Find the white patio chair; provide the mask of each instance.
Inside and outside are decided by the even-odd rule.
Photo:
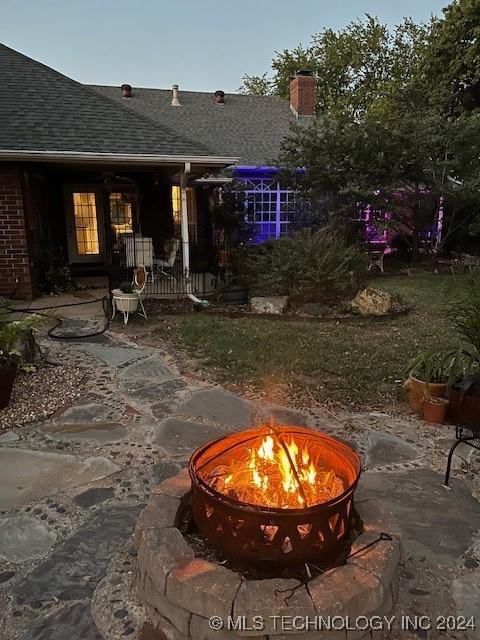
[[[144,266],[145,271],[151,275],[152,284],[155,280],[154,269],[154,262],[155,262],[153,246],[153,241],[151,237],[144,237],[136,235],[125,235],[126,264],[127,268],[132,267],[136,268],[140,265]]]
[[[168,244],[169,246],[168,254],[166,259],[161,259],[155,258],[154,262],[157,270],[157,274],[163,275],[167,278],[176,282],[176,280],[172,273],[173,269],[181,242],[178,238],[171,239],[173,240],[165,242],[165,247],[166,249]]]

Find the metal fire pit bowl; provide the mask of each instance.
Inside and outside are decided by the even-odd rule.
[[[329,501],[305,508],[291,509],[264,507],[246,503],[219,492],[207,483],[203,477],[221,460],[226,465],[240,451],[254,446],[271,433],[270,428],[266,426],[234,433],[207,443],[195,451],[190,460],[189,471],[192,482],[192,508],[193,518],[200,532],[229,559],[241,561],[247,565],[254,566],[264,565],[289,567],[307,562],[320,563],[335,561],[351,534],[353,514],[353,496],[361,471],[360,459],[356,452],[346,444],[325,434],[301,427],[293,426],[278,427],[285,438],[299,438],[317,448],[321,447],[321,461],[342,479],[346,488],[342,494]]]

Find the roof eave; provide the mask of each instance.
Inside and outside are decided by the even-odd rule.
[[[99,153],[89,152],[63,151],[54,150],[44,151],[7,149],[0,149],[0,160],[24,160],[29,161],[42,160],[48,162],[107,162],[115,164],[133,164],[174,166],[188,162],[192,164],[223,167],[235,164],[239,161],[238,157],[186,155],[142,154]]]

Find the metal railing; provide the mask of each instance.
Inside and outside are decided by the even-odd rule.
[[[183,243],[179,240],[172,240],[166,243],[163,251],[157,250],[151,238],[132,234],[125,238],[114,247],[111,275],[111,280],[115,287],[122,281],[131,281],[134,269],[142,264],[146,269],[148,278],[146,290],[147,296],[160,298],[181,297],[189,293],[200,296],[207,296],[215,292],[224,282],[229,269],[229,253],[219,246],[213,244]],[[189,250],[190,266],[189,274],[185,271],[183,258],[185,248]]]

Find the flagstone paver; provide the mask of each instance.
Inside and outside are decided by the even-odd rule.
[[[41,619],[19,638],[19,640],[104,640],[96,626],[90,611],[90,602],[86,599],[85,601],[74,603],[55,612],[51,615]]]
[[[368,435],[367,444],[367,451],[365,463],[367,467],[380,466],[388,464],[402,462],[416,459],[422,456],[422,452],[418,449],[395,435],[378,432],[372,432]]]
[[[36,451],[9,447],[0,449],[0,510],[15,508],[34,500],[89,483],[109,476],[119,471],[120,467],[110,460],[96,456],[80,459],[71,455],[41,451]]]
[[[476,640],[480,639],[480,626],[478,623],[478,618],[480,606],[480,569],[476,569],[455,579],[452,584],[453,597],[459,614],[468,619],[472,619],[476,621],[476,629],[471,629],[470,632],[472,640]]]
[[[100,487],[98,488],[91,488],[77,495],[73,499],[74,504],[86,509],[105,501],[113,497],[114,493],[113,487]]]
[[[162,382],[173,378],[174,376],[170,369],[166,366],[162,359],[156,356],[150,356],[146,358],[143,358],[138,362],[129,365],[123,368],[119,374],[119,379],[125,381],[126,386],[133,388],[143,387],[147,384]]]
[[[103,404],[99,403],[92,403],[82,404],[78,403],[65,410],[61,415],[60,420],[62,425],[84,423],[95,422],[95,421],[99,422],[105,420],[109,414],[109,408]]]
[[[93,344],[88,342],[82,341],[82,343],[73,345],[74,347],[81,351],[91,354],[91,355],[101,359],[108,365],[114,367],[119,367],[137,359],[143,354],[148,355],[148,351],[143,352],[142,350],[132,347],[124,347],[114,346],[110,341],[108,345]]]
[[[403,546],[410,555],[427,558],[433,564],[452,565],[464,553],[476,531],[480,530],[480,504],[462,482],[456,481],[455,493],[448,491],[442,486],[443,476],[428,469],[417,469],[408,472],[380,473],[364,473],[359,487],[357,500],[382,501],[388,512],[388,524],[395,534],[400,532]]]
[[[225,434],[225,430],[218,426],[214,426],[199,422],[188,421],[175,418],[169,418],[162,421],[156,426],[155,433],[155,442],[160,447],[168,454],[173,456],[180,455],[190,455],[199,446],[212,439],[220,437]]]
[[[248,428],[250,424],[252,410],[250,404],[234,395],[226,392],[223,389],[216,388],[212,389],[204,390],[194,392],[191,397],[179,408],[179,412],[192,416],[205,418],[213,423],[222,425],[226,427]]]
[[[99,443],[109,443],[121,441],[128,435],[128,428],[124,425],[114,422],[95,422],[91,422],[56,424],[47,424],[42,427],[41,431],[56,440],[77,442],[82,441],[91,441]]]
[[[144,504],[140,503],[110,505],[97,512],[82,525],[64,544],[57,548],[48,559],[39,565],[25,578],[16,585],[13,592],[19,604],[49,601],[54,597],[62,601],[82,599],[92,595],[97,582],[104,574],[108,563],[118,546],[123,543],[132,531],[138,516]]]
[[[8,518],[0,519],[0,558],[13,563],[19,563],[44,556],[51,548],[55,544],[56,536],[52,529],[39,519],[30,516],[21,515]]]
[[[18,434],[13,431],[5,431],[4,433],[0,433],[0,445],[6,444],[17,441],[20,438]]]

